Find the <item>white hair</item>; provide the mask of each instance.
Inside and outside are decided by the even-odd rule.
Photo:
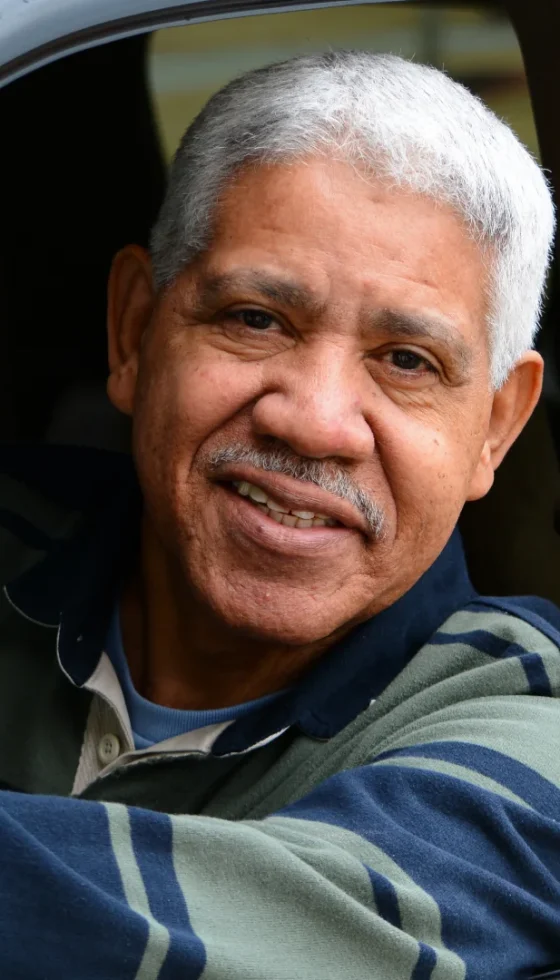
[[[495,116],[480,100],[441,71],[393,56],[354,51],[341,51],[301,57],[247,73],[215,94],[185,133],[172,165],[167,193],[152,234],[151,247],[156,286],[160,288],[172,283],[185,266],[211,243],[213,217],[221,192],[245,163],[270,163],[314,156],[339,156],[396,185],[409,188],[453,207],[490,258],[490,293],[489,332],[493,384],[499,388],[523,353],[532,347],[538,330],[555,226],[554,206],[548,184],[538,164],[509,127]]]

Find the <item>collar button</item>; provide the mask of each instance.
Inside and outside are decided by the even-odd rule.
[[[99,762],[104,766],[108,765],[113,762],[119,757],[121,749],[119,738],[115,735],[111,733],[106,733],[100,740],[98,744],[97,751]]]

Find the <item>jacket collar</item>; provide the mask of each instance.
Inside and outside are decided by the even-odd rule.
[[[295,687],[261,714],[248,715],[226,730],[214,746],[214,753],[241,751],[245,745],[258,744],[273,731],[296,725],[307,735],[320,739],[329,739],[339,732],[376,699],[445,621],[456,611],[477,597],[469,579],[459,532],[455,531],[451,539],[437,560],[412,589],[386,610],[362,624],[325,654],[304,679]]]
[[[5,587],[10,601],[27,617],[43,625],[59,626],[58,653],[62,669],[77,687],[83,685],[95,670],[103,648],[116,595],[136,552],[141,510],[141,498],[131,458],[120,454],[71,447],[42,447],[35,451],[15,448],[2,453],[0,472],[31,486],[60,505],[82,513],[75,533],[61,539],[53,536],[43,541],[44,558]],[[275,733],[294,726],[313,738],[329,739],[348,724],[380,694],[451,614],[469,603],[476,595],[468,576],[460,537],[457,530],[439,557],[413,588],[392,606],[360,626],[325,654],[300,683],[264,710],[241,718],[222,733],[212,749],[218,755],[241,752],[270,738]],[[0,508],[0,523],[22,539],[26,523],[32,535],[34,519]]]

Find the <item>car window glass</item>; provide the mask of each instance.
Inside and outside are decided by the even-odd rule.
[[[503,118],[512,125],[526,145],[537,153],[537,140],[520,48],[513,28],[505,15],[480,8],[434,8],[404,2],[319,9],[229,19],[160,30],[150,39],[149,76],[156,114],[166,155],[170,159],[184,130],[212,93],[232,78],[250,69],[288,58],[296,54],[335,48],[359,48],[398,54],[443,68],[478,94]]]

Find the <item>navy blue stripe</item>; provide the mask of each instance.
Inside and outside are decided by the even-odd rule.
[[[437,957],[434,949],[421,942],[419,944],[420,949],[419,958],[410,980],[432,980],[433,971],[437,964]]]
[[[497,610],[502,613],[519,618],[527,623],[550,639],[556,646],[560,646],[560,609],[550,601],[538,597],[529,596],[510,598],[480,597],[468,605],[464,611],[479,613],[486,613]]]
[[[550,681],[544,664],[541,655],[534,653],[524,655],[521,659],[521,662],[529,684],[531,694],[539,696],[552,697],[553,693]]]
[[[488,777],[511,791],[544,816],[557,821],[560,815],[560,790],[551,782],[527,766],[499,752],[481,745],[457,741],[442,741],[388,751],[376,757],[376,762],[401,756],[434,759],[458,764]]]
[[[183,893],[176,876],[173,861],[172,824],[168,816],[129,807],[132,844],[145,886],[151,911],[155,919],[165,924],[170,933],[170,946],[163,966],[157,980],[175,980],[179,976],[184,980],[198,980],[206,965],[206,952],[203,942],[193,931]]]
[[[396,928],[401,929],[402,925],[397,892],[391,880],[364,864],[370,878],[378,913],[383,919]],[[437,963],[437,957],[433,948],[421,942],[419,942],[419,957],[410,980],[431,980],[433,970]]]
[[[61,798],[2,792],[0,796],[0,838],[3,842],[0,869],[1,977],[39,977],[43,980],[66,978],[113,978],[135,980],[146,945],[148,928],[146,920],[128,907],[111,842],[107,812],[103,804]]]
[[[455,952],[466,963],[468,980],[510,976],[513,963],[517,976],[529,975],[535,963],[550,961],[560,941],[560,824],[557,817],[549,821],[535,812],[470,783],[444,774],[399,767],[397,758],[394,765],[380,766],[374,764],[332,777],[304,799],[283,809],[281,815],[332,824],[352,831],[380,848],[436,902],[441,912],[443,946]],[[511,788],[520,795],[526,795],[523,780],[532,775],[526,767],[517,765],[519,783]],[[559,813],[558,791],[553,788],[555,799],[545,809]],[[509,761],[497,753],[491,754],[505,766]],[[426,970],[428,953],[417,968]],[[539,785],[546,782],[535,776]]]
[[[383,919],[396,928],[401,928],[401,919],[396,889],[391,881],[383,875],[366,865],[364,865],[369,875],[371,882],[378,913]]]
[[[455,644],[468,645],[496,659],[502,659],[525,656],[528,650],[506,638],[494,634],[485,630],[473,630],[455,634],[445,633],[437,633],[430,639],[430,644],[436,646],[443,646]]]
[[[536,653],[528,651],[518,644],[485,630],[475,630],[456,634],[438,633],[430,641],[433,646],[444,646],[454,644],[468,645],[491,657],[498,659],[519,658],[528,681],[530,694],[551,697],[553,693],[550,681],[541,656]]]

